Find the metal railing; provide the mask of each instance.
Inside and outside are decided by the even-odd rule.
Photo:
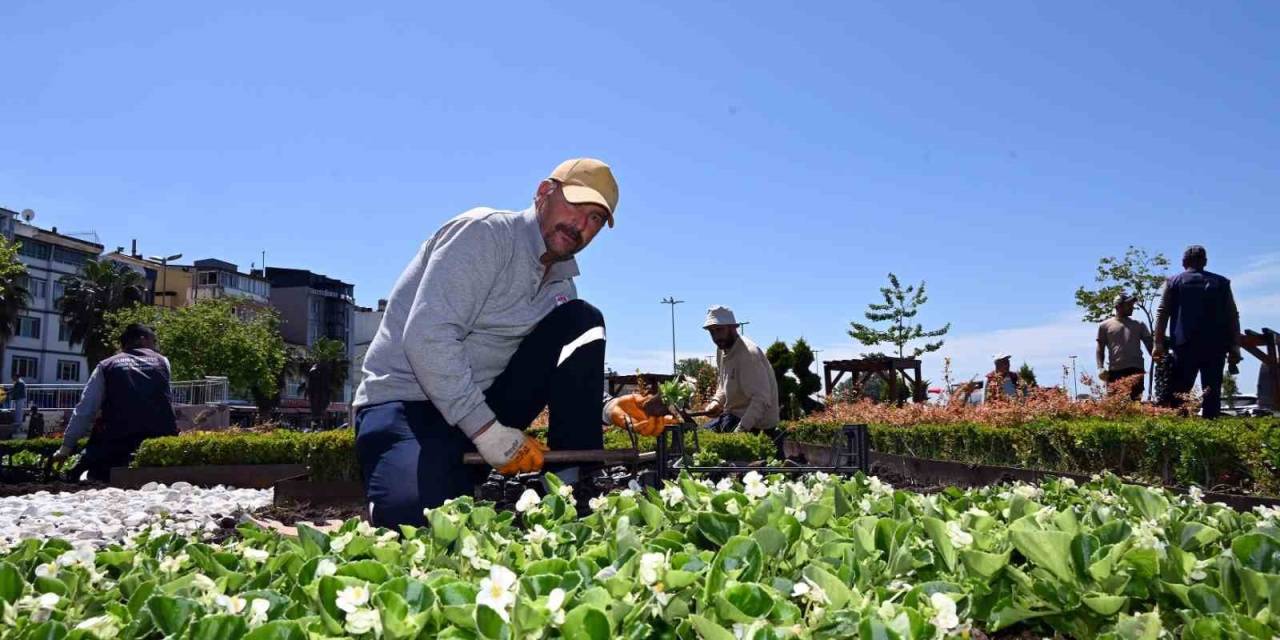
[[[226,403],[228,399],[228,381],[226,377],[212,376],[201,380],[175,381],[171,383],[173,404],[213,404]],[[26,402],[44,410],[73,409],[79,402],[84,388],[84,384],[26,384]],[[3,385],[6,394],[11,394],[11,385]],[[7,398],[4,404],[6,408],[11,407],[11,401]]]

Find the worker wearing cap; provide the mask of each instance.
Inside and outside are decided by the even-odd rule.
[[[703,327],[707,330],[718,351],[719,371],[715,395],[704,411],[715,418],[706,426],[716,431],[764,432],[774,440],[781,458],[781,434],[777,427],[780,419],[777,381],[764,351],[750,340],[739,334],[739,324],[731,308],[716,305],[709,308]]]
[[[1096,361],[1099,376],[1112,390],[1127,391],[1134,402],[1140,400],[1144,390],[1143,378],[1146,370],[1142,350],[1144,344],[1150,353],[1153,347],[1153,338],[1146,324],[1131,318],[1137,298],[1121,292],[1114,300],[1115,316],[1099,324],[1097,338]]]
[[[1160,359],[1172,355],[1172,376],[1171,403],[1176,406],[1181,404],[1181,397],[1191,392],[1198,374],[1203,392],[1202,415],[1208,419],[1220,415],[1221,385],[1227,359],[1233,364],[1241,361],[1239,317],[1228,278],[1206,271],[1207,253],[1203,246],[1193,245],[1185,250],[1182,263],[1185,271],[1167,279],[1157,311],[1153,358]],[[1172,344],[1164,336],[1167,327]]]
[[[993,371],[987,374],[986,391],[983,398],[984,403],[1005,399],[1013,399],[1017,397],[1018,390],[1019,376],[1011,370],[1011,355],[1004,353],[993,354]]]
[[[550,415],[548,442],[551,449],[601,449],[605,332],[601,311],[578,298],[573,278],[580,273],[574,257],[607,225],[613,227],[619,191],[610,167],[596,159],[566,160],[536,187],[532,207],[517,212],[478,207],[448,221],[424,243],[393,287],[384,317],[364,360],[362,381],[353,400],[357,450],[374,525],[423,523],[423,511],[454,497],[471,494],[488,470],[463,465],[463,453],[477,451],[493,468],[506,475],[541,470],[545,447],[523,431],[545,407]]]

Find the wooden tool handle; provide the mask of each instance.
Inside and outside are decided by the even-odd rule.
[[[544,464],[581,463],[601,463],[612,464],[638,462],[640,458],[639,452],[634,449],[612,449],[608,450],[570,450],[548,451],[544,453]],[[478,465],[487,464],[478,453],[465,453],[463,459],[464,464]]]

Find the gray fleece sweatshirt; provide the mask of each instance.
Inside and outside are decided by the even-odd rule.
[[[578,297],[572,278],[580,274],[575,260],[554,263],[544,281],[545,268],[539,260],[546,249],[533,208],[518,213],[477,207],[447,222],[425,243],[394,285],[381,325],[368,350],[363,365],[364,377],[353,400],[354,409],[387,402],[430,400],[448,422],[459,427],[469,437],[495,417],[482,393],[501,373],[525,336],[555,307]]]

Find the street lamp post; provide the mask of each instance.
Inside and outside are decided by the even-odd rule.
[[[674,299],[674,296],[670,296],[660,301],[663,304],[667,304],[671,306],[672,345],[673,371],[673,375],[677,374],[676,339],[674,316],[674,311],[675,305],[683,303],[684,301]]]
[[[174,260],[178,260],[184,255],[180,253],[164,257],[156,256],[150,256],[150,260],[162,263],[162,287],[166,302],[165,307],[170,309],[169,298],[169,293],[167,289],[167,266],[169,261]]]
[[[1072,365],[1073,401],[1078,400],[1078,378],[1076,370],[1076,365],[1077,355],[1072,355],[1068,357],[1071,359]]]

